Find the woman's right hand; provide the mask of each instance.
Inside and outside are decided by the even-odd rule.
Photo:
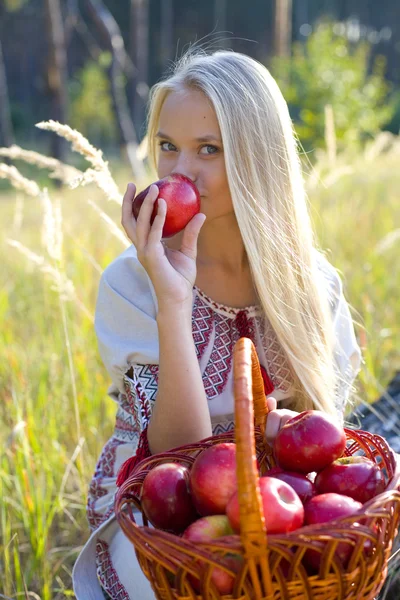
[[[180,250],[176,250],[165,247],[162,241],[162,232],[166,216],[167,206],[165,200],[159,197],[157,214],[151,226],[150,221],[154,205],[159,193],[159,189],[155,184],[151,185],[148,193],[140,209],[137,221],[133,215],[132,206],[136,191],[135,184],[129,183],[123,199],[122,210],[122,225],[127,235],[136,248],[138,259],[148,274],[154,287],[157,297],[159,309],[166,308],[178,309],[185,308],[191,312],[192,306],[192,292],[196,277],[197,240],[201,228],[206,218],[203,213],[196,214],[184,229]]]

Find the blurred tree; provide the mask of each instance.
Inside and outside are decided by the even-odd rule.
[[[130,27],[130,55],[135,68],[132,79],[131,94],[130,93],[134,125],[137,132],[139,140],[143,137],[142,125],[145,119],[145,109],[149,92],[148,79],[149,77],[148,70],[149,24],[149,5],[148,0],[131,0]]]
[[[366,42],[351,43],[345,35],[339,34],[333,22],[321,21],[304,44],[299,42],[293,45],[293,56],[288,58],[276,57],[271,61],[271,70],[276,78],[287,101],[300,139],[305,149],[309,150],[324,144],[326,119],[326,106],[331,105],[338,147],[353,144],[357,147],[367,138],[373,136],[391,119],[394,112],[394,98],[388,94],[391,88],[384,78],[385,58],[377,56],[370,66],[370,45]]]
[[[88,61],[85,66],[70,83],[71,107],[71,117],[70,122],[72,127],[78,130],[98,147],[102,147],[117,142],[117,130],[112,102],[110,81],[107,72],[111,59],[110,52],[103,52],[94,60]]]
[[[22,6],[28,2],[30,0],[4,0],[4,3],[5,9],[11,12],[15,12],[19,10]]]
[[[0,144],[6,146],[11,146],[14,142],[13,126],[12,125],[8,91],[6,72],[3,57],[2,44],[0,39]]]
[[[67,123],[68,119],[67,114],[67,93],[66,89],[67,79],[67,60],[65,46],[65,40],[61,8],[59,0],[45,0],[45,7],[48,47],[47,76],[47,84],[48,92],[51,98],[50,118],[63,123]],[[63,160],[67,148],[65,140],[61,136],[53,135],[51,138],[51,153],[53,157]]]
[[[111,56],[110,66],[108,71],[110,79],[112,96],[121,148],[125,153],[131,166],[132,171],[136,177],[141,178],[145,176],[144,166],[137,154],[138,144],[136,131],[130,114],[125,87],[127,75],[131,74],[133,67],[132,62],[126,52],[124,42],[118,24],[106,6],[99,0],[86,0],[86,5],[103,43]]]
[[[227,29],[227,0],[214,0],[214,21],[213,25],[216,29],[216,31],[223,32],[226,37]],[[226,39],[221,39],[220,44],[223,48],[227,46],[228,40]]]
[[[274,55],[282,57],[286,57],[290,56],[292,36],[292,0],[275,0],[275,21],[274,44]]]
[[[161,62],[166,65],[170,61],[174,59],[174,43],[173,39],[174,29],[174,0],[163,0],[161,4],[161,21],[160,30],[161,52]]]

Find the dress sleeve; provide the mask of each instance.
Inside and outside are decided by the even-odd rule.
[[[356,339],[353,323],[348,304],[345,299],[343,292],[341,292],[333,322],[335,335],[335,355],[338,372],[338,382],[336,388],[336,402],[339,410],[344,413],[354,381],[360,369],[361,363],[361,351]]]
[[[352,385],[360,369],[361,361],[361,351],[356,339],[353,322],[348,304],[344,295],[342,281],[336,269],[321,255],[318,262],[324,276],[324,280],[328,291],[328,298],[332,314],[334,337],[334,354],[337,377],[336,392],[336,406],[340,414],[343,415],[352,389]]]
[[[156,321],[157,310],[155,293],[147,274],[138,261],[134,247],[129,248],[106,268],[100,279],[95,316],[95,327],[98,343],[99,353],[115,387],[121,393],[125,393],[125,387],[124,376],[131,367],[136,364],[149,365],[159,364],[159,354],[158,333]]]

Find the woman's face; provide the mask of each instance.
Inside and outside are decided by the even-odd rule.
[[[207,217],[206,225],[217,219],[233,213],[232,202],[227,180],[221,136],[216,114],[210,102],[202,92],[188,89],[168,93],[161,110],[157,135],[158,155],[157,169],[159,178],[163,178],[172,173],[182,174],[190,178],[196,185],[199,190],[201,198],[201,210]]]

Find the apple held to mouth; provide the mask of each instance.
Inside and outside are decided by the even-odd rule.
[[[154,183],[159,189],[159,197],[164,199],[167,205],[167,211],[162,234],[163,238],[171,237],[183,230],[189,222],[200,210],[200,195],[198,190],[194,183],[187,177],[180,174],[174,173]],[[135,218],[137,219],[143,202],[149,190],[149,186],[137,195],[133,202],[132,210]],[[158,201],[156,199],[150,221],[151,225],[157,215],[158,205]]]
[[[282,469],[306,474],[314,471],[318,472],[326,467],[343,454],[346,446],[346,435],[342,426],[326,413],[316,410],[309,410],[302,412],[286,422],[277,435],[274,442],[274,449],[277,462]]]
[[[164,463],[153,468],[146,476],[143,482],[140,501],[142,509],[147,518],[154,527],[178,534],[185,530],[198,516],[193,504],[189,489],[189,472],[186,467],[175,463]]]
[[[315,485],[319,494],[329,493],[329,492],[342,494],[350,497],[362,503],[366,502],[378,494],[383,492],[386,486],[383,474],[379,466],[369,459],[365,457],[357,456],[339,458],[323,470],[319,472],[315,480]]]

